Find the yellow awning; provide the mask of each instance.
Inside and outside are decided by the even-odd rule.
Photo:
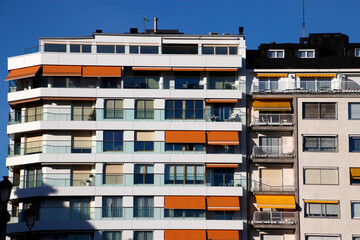
[[[288,75],[289,74],[275,73],[257,73],[255,76],[259,78],[278,78],[287,77]]]
[[[296,208],[295,197],[292,195],[255,195],[257,204],[258,209],[259,208],[273,208],[290,209],[294,209]]]
[[[350,168],[350,170],[351,178],[356,180],[360,180],[360,168]]]
[[[316,200],[305,200],[305,203],[311,203],[326,204],[337,204],[340,202],[338,201],[330,201]]]
[[[337,74],[331,74],[327,73],[323,74],[318,74],[306,73],[304,74],[296,74],[296,77],[303,78],[333,78],[337,76]]]
[[[254,100],[253,103],[253,109],[257,111],[292,111],[291,102],[288,100],[267,100],[263,99],[265,100]]]

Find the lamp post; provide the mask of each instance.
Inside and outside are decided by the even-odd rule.
[[[12,183],[9,181],[7,176],[2,177],[4,178],[0,183],[0,240],[5,240],[6,238],[6,230],[7,224],[10,220],[10,215],[7,210],[7,206],[10,196],[12,187],[13,187]]]
[[[37,212],[33,205],[29,205],[31,206],[26,210],[25,209],[24,215],[24,219],[28,228],[29,228],[29,239],[33,239],[31,237],[31,229],[34,227],[37,216]]]

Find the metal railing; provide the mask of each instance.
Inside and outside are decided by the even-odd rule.
[[[264,211],[260,212],[254,212],[253,217],[252,223],[253,225],[257,224],[268,225],[293,225],[297,224],[296,216],[296,212],[273,212]]]
[[[257,180],[254,180],[250,183],[252,184],[251,188],[251,191],[255,192],[256,191],[268,191],[270,192],[277,191],[281,192],[286,191],[294,191],[296,190],[295,185],[295,180],[293,179],[279,178],[261,178]]]
[[[293,116],[295,115],[291,114],[259,114],[259,116],[257,117],[253,117],[251,123],[251,125],[256,126],[290,126],[294,125]]]
[[[74,174],[70,173],[47,173],[24,175],[9,178],[14,184],[14,189],[25,189],[39,187],[78,187],[101,186],[144,186],[149,185],[153,186],[190,187],[246,187],[246,178],[237,173],[229,174],[215,174],[211,173],[199,174],[170,174],[152,173],[142,174],[125,173],[123,174],[101,174],[97,173],[85,174]]]
[[[252,157],[255,158],[293,158],[294,156],[294,147],[292,146],[254,146],[252,150]]]

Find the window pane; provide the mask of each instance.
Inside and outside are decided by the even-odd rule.
[[[113,45],[97,45],[97,53],[114,53],[115,51],[115,46]]]
[[[317,140],[318,140],[317,137],[304,137],[304,151],[318,151]]]
[[[299,51],[299,58],[305,58],[306,56],[306,52],[304,51]]]
[[[321,184],[338,184],[338,170],[336,169],[321,169]]]
[[[320,184],[320,170],[318,169],[305,169],[305,184]]]
[[[82,53],[91,53],[91,45],[82,45]]]
[[[276,55],[275,51],[269,51],[268,53],[268,57],[271,58],[275,58],[276,56]]]
[[[320,111],[321,109],[320,116],[322,118],[336,118],[336,104],[334,103],[320,103]]]
[[[351,136],[349,142],[349,151],[352,152],[360,152],[360,136]]]
[[[130,53],[133,54],[138,54],[138,46],[130,46]]]
[[[326,216],[328,216],[335,217],[339,215],[339,214],[338,210],[339,212],[338,204],[326,204]]]
[[[227,55],[227,52],[228,48],[226,47],[215,47],[216,53],[216,55]]]
[[[360,218],[360,202],[354,202],[350,205],[352,205],[352,218]]]
[[[213,55],[214,53],[214,47],[202,47],[202,54],[205,55],[205,54],[208,55]]]
[[[319,108],[318,110],[319,104],[317,103],[305,103],[303,104],[304,110],[303,109],[304,113],[304,118],[318,118],[319,116]]]
[[[308,215],[311,216],[321,216],[322,213],[321,208],[321,204],[312,204],[311,203],[307,204],[308,206]]]
[[[336,146],[335,143],[335,137],[320,137],[320,151],[335,151]]]
[[[71,44],[70,47],[70,52],[73,52],[80,53],[80,46],[82,45],[75,44]]]
[[[284,56],[284,52],[282,51],[277,51],[277,58],[283,58]]]
[[[349,106],[349,119],[360,119],[360,103],[350,103]]]
[[[238,51],[237,47],[229,47],[229,55],[237,55],[238,52],[237,49]]]
[[[125,46],[119,45],[117,45],[116,48],[116,53],[125,53]]]
[[[158,54],[158,47],[156,46],[140,46],[140,53],[143,54]]]
[[[313,58],[314,56],[314,52],[312,51],[308,51],[307,54],[308,59],[309,58]]]
[[[45,44],[45,52],[66,52],[66,45],[64,44]]]

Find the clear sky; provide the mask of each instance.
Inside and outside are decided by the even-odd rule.
[[[0,175],[7,175],[5,161],[7,154],[8,138],[6,134],[6,128],[9,108],[6,99],[8,88],[7,83],[3,81],[7,75],[7,57],[23,54],[26,47],[38,46],[38,37],[56,37],[89,36],[97,29],[101,29],[106,33],[119,33],[128,32],[130,27],[136,27],[143,31],[142,17],[146,16],[152,20],[154,16],[159,18],[158,29],[178,29],[186,34],[208,34],[209,32],[228,33],[237,34],[239,26],[243,26],[248,49],[255,49],[260,43],[279,42],[298,42],[302,34],[302,0],[146,0],[9,0],[0,0],[0,113]],[[305,0],[306,36],[310,33],[339,32],[346,34],[350,37],[350,42],[360,42],[360,33],[359,29],[360,19],[360,0]],[[152,21],[146,24],[146,28],[153,28]]]

